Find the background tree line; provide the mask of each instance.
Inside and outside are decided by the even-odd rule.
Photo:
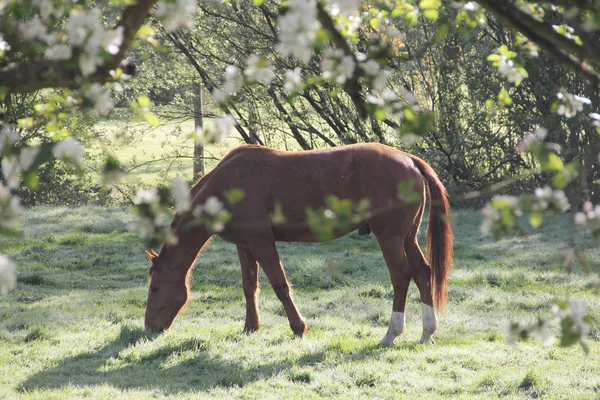
[[[600,194],[594,184],[600,166],[594,156],[600,145],[600,140],[589,120],[580,115],[566,120],[553,112],[551,106],[561,89],[587,97],[596,105],[599,101],[597,89],[542,51],[538,59],[524,65],[530,76],[516,88],[506,82],[486,58],[498,46],[519,47],[519,39],[515,31],[506,27],[492,15],[487,15],[488,25],[477,27],[467,34],[456,29],[440,40],[436,35],[436,23],[421,17],[416,25],[410,26],[400,19],[393,25],[378,26],[376,30],[392,37],[385,49],[390,64],[386,85],[400,96],[413,92],[421,110],[432,112],[436,117],[427,134],[410,148],[398,139],[393,128],[400,121],[378,120],[372,116],[362,120],[346,93],[341,92],[330,95],[337,90],[326,82],[301,90],[291,102],[286,102],[285,71],[302,66],[278,54],[276,29],[277,5],[270,3],[255,7],[249,2],[200,2],[194,28],[168,33],[157,24],[162,51],[149,53],[147,48],[135,50],[133,58],[138,66],[138,77],[123,95],[125,102],[147,93],[156,104],[176,105],[190,119],[193,115],[191,100],[194,82],[201,82],[204,88],[205,117],[231,112],[239,123],[237,133],[243,142],[306,150],[359,142],[376,141],[403,148],[428,160],[440,174],[458,204],[481,205],[488,196],[463,201],[463,194],[484,189],[510,178],[514,180],[502,190],[508,193],[516,193],[550,183],[550,175],[529,173],[537,167],[535,158],[516,149],[525,134],[541,126],[548,128],[547,141],[560,145],[560,155],[566,163],[576,161],[587,166],[587,172],[581,181],[587,189],[584,198],[598,203]],[[276,78],[269,86],[255,85],[244,87],[236,98],[235,104],[218,105],[210,93],[222,84],[225,66],[235,65],[242,69],[249,54],[258,54],[273,62]],[[358,29],[358,39],[354,50],[367,53],[371,42],[372,27]],[[303,67],[303,76],[318,76],[325,49]],[[503,90],[510,94],[513,103],[501,107],[485,104]],[[456,8],[450,5],[442,9],[442,18],[456,18]],[[544,18],[550,20],[559,19],[556,13],[548,12]]]

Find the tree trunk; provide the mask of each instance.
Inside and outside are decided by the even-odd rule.
[[[200,135],[203,129],[202,104],[202,84],[199,80],[193,83],[193,90],[194,94],[193,98],[195,131],[197,135]],[[194,145],[193,170],[193,178],[195,182],[205,173],[204,156],[204,146],[197,140],[195,140]]]

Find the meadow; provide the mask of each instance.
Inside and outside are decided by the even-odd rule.
[[[417,288],[412,284],[407,307],[407,330],[394,347],[381,347],[377,343],[386,330],[391,309],[392,290],[387,271],[374,237],[354,234],[332,242],[320,244],[280,244],[279,249],[299,307],[310,327],[306,339],[294,339],[282,308],[267,281],[261,273],[261,331],[251,334],[243,334],[244,306],[239,265],[234,246],[216,239],[198,260],[193,279],[191,304],[170,330],[157,336],[143,330],[148,263],[138,236],[126,228],[132,217],[125,207],[54,208],[39,207],[25,211],[22,237],[1,239],[0,251],[18,262],[18,288],[0,300],[0,398],[47,399],[83,398],[138,399],[163,398],[183,399],[202,398],[377,398],[381,399],[448,398],[542,398],[599,399],[600,395],[600,297],[595,293],[588,276],[575,265],[569,273],[561,264],[560,250],[566,247],[567,215],[549,219],[539,231],[496,241],[480,236],[478,211],[455,211],[455,268],[451,276],[448,307],[441,320],[435,346],[417,344],[422,330]],[[512,347],[505,342],[509,322],[534,323],[538,317],[551,317],[551,302],[556,298],[583,300],[595,323],[588,340],[590,351],[586,356],[579,346],[563,348],[531,339]],[[581,232],[577,237],[597,269],[600,261],[600,248]]]

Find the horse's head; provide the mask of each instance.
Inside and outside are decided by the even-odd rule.
[[[156,331],[163,331],[169,328],[179,313],[186,304],[189,297],[189,286],[187,282],[187,274],[183,273],[179,270],[170,268],[165,257],[160,256],[153,251],[149,252],[145,252],[152,264],[148,275],[150,285],[149,286],[145,317],[145,324],[146,328]]]

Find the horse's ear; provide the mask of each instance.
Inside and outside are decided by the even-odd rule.
[[[151,251],[146,250],[145,252],[148,258],[151,262],[154,262],[155,258],[159,256],[158,255],[154,250],[149,250]]]

